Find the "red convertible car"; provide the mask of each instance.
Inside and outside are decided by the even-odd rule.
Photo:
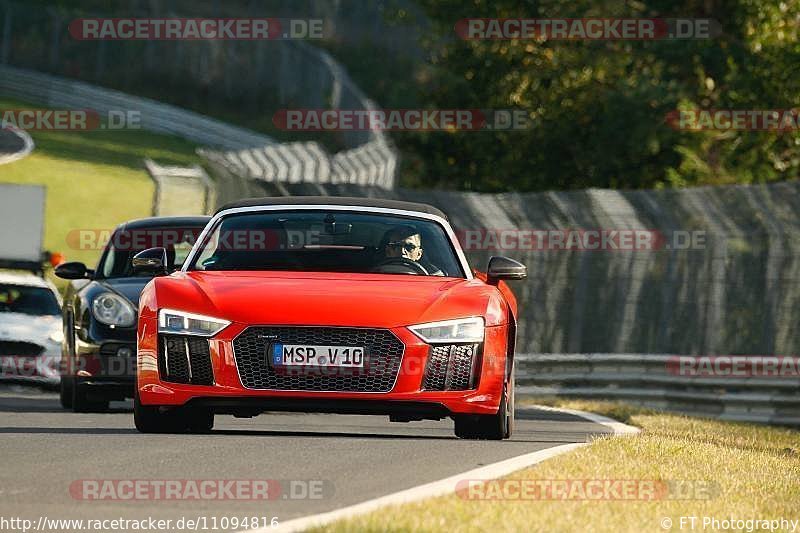
[[[209,222],[179,271],[167,274],[164,249],[152,248],[134,256],[133,269],[156,275],[143,290],[139,305],[137,367],[134,414],[137,429],[143,432],[205,432],[213,427],[215,413],[249,418],[266,411],[285,411],[388,415],[392,421],[454,418],[456,436],[471,439],[504,439],[511,436],[514,417],[513,365],[517,316],[516,300],[503,280],[525,278],[526,266],[505,257],[491,257],[486,274],[472,270],[444,213],[428,205],[398,201],[333,197],[293,197],[244,200],[222,207]]]

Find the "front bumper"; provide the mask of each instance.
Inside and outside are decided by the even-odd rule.
[[[72,361],[66,371],[67,375],[89,378],[94,381],[125,382],[134,383],[136,374],[136,346],[135,341],[128,342],[119,340],[87,342],[79,339],[76,343],[76,361]]]
[[[23,383],[32,383],[40,385],[53,386],[58,384],[60,380],[60,346],[47,340],[43,345],[43,352],[39,355],[20,355],[13,353],[0,353],[0,380],[8,382]]]
[[[159,372],[157,326],[155,317],[141,316],[139,326],[137,380],[139,399],[143,405],[176,406],[188,404],[209,407],[216,412],[248,416],[265,411],[290,411],[368,414],[387,414],[397,419],[441,418],[454,414],[494,414],[498,410],[506,372],[507,326],[487,327],[480,365],[480,377],[475,389],[454,391],[427,391],[422,388],[430,347],[404,327],[390,329],[405,346],[396,381],[389,392],[367,392],[271,390],[249,389],[242,385],[232,347],[233,341],[248,325],[234,323],[208,341],[214,380],[214,385],[182,384],[162,381]]]

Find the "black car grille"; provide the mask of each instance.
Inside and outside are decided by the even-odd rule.
[[[136,353],[136,345],[133,343],[103,343],[100,348],[100,354],[105,357],[114,357],[118,356],[118,353],[121,348],[130,348],[130,357],[135,357]]]
[[[135,376],[136,372],[136,345],[132,343],[116,343],[112,342],[102,344],[100,348],[102,371],[104,375],[123,378],[131,378]]]
[[[460,390],[466,390],[476,388],[479,371],[481,344],[450,344],[448,345],[435,345],[430,348],[423,385],[423,389],[431,391]]]
[[[234,355],[243,387],[251,389],[360,392],[389,392],[394,386],[401,364],[404,348],[404,344],[389,330],[377,329],[336,327],[255,326],[245,329],[233,342]],[[364,368],[316,367],[287,366],[275,368],[269,355],[271,347],[275,341],[285,344],[336,346],[363,346],[365,350]]]
[[[44,347],[35,343],[20,341],[0,340],[0,355],[5,356],[10,356],[33,357],[41,355],[44,351]]]
[[[162,380],[169,382],[202,385],[210,385],[214,383],[208,339],[203,337],[196,337],[180,335],[159,335],[159,372]]]

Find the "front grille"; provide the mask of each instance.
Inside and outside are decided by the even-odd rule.
[[[0,340],[0,355],[7,356],[24,356],[33,357],[41,355],[44,351],[44,347],[38,344],[29,342],[21,341]]]
[[[480,360],[480,344],[452,344],[450,345],[439,345],[431,346],[429,353],[425,376],[423,383],[423,389],[433,391],[456,390],[466,390],[475,388],[478,375],[478,367]]]
[[[102,344],[100,348],[102,371],[103,375],[125,378],[131,378],[135,376],[136,372],[136,345],[131,343],[119,343],[111,342]]]
[[[208,339],[203,337],[196,337],[180,335],[159,335],[159,372],[162,380],[169,382],[202,385],[210,385],[214,383]]]
[[[404,345],[390,330],[361,328],[327,327],[256,326],[245,329],[233,342],[233,350],[242,385],[250,389],[359,392],[389,392],[394,386],[402,360]],[[273,368],[269,350],[274,342],[286,344],[337,346],[363,346],[365,350],[364,368],[312,367],[289,367]]]

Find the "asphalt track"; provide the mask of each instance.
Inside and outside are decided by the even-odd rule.
[[[266,414],[249,420],[217,415],[214,433],[207,435],[142,435],[134,430],[130,403],[113,403],[109,414],[76,414],[61,410],[56,394],[29,387],[0,385],[0,518],[24,517],[36,524],[41,516],[51,519],[202,519],[209,531],[215,516],[220,527],[224,517],[277,517],[278,522],[336,509],[431,482],[516,456],[568,443],[583,442],[595,435],[611,433],[611,429],[576,416],[550,411],[528,411],[518,414],[514,439],[505,442],[465,441],[453,437],[453,421],[390,423],[387,417],[302,414]],[[213,500],[85,500],[74,497],[75,487],[86,487],[78,480],[281,480],[280,491],[270,500],[235,499]]]

